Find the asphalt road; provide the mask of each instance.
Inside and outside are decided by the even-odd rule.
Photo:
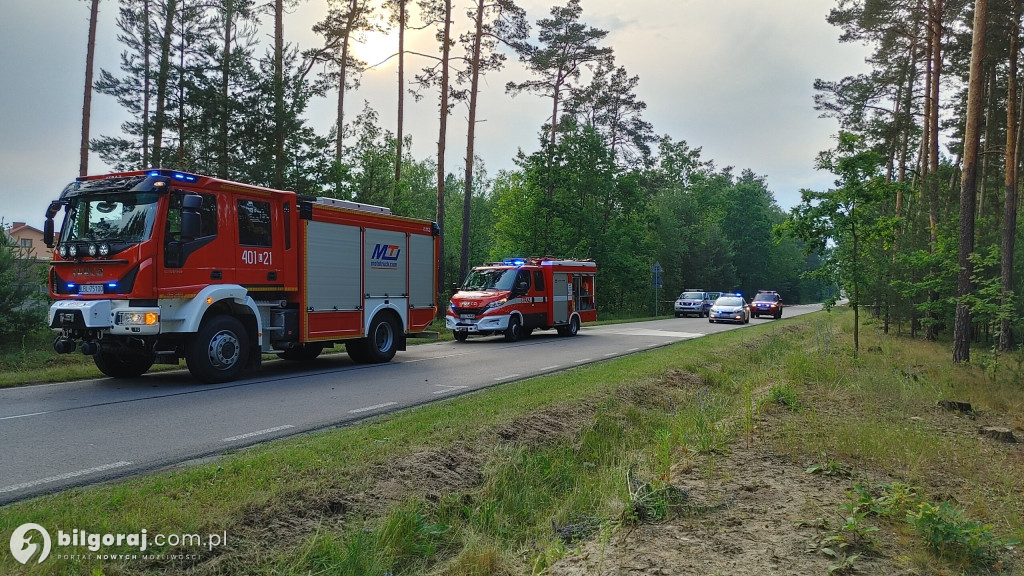
[[[102,379],[2,389],[0,397],[0,505],[46,493],[153,470],[274,439],[331,426],[351,424],[370,417],[497,385],[634,353],[742,326],[710,323],[705,319],[686,318],[599,326],[584,326],[575,338],[559,337],[552,331],[540,332],[518,343],[506,343],[499,337],[471,338],[465,343],[443,342],[411,346],[386,365],[354,365],[345,354],[326,355],[305,366],[280,361],[266,362],[258,374],[223,385],[198,385],[185,370],[155,373],[128,380]],[[820,305],[786,307],[785,317],[816,311]],[[774,321],[753,318],[750,325]]]

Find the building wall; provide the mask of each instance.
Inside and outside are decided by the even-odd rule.
[[[43,241],[43,232],[23,222],[14,222],[8,232],[8,233],[16,242],[22,253],[22,257],[28,258],[49,259],[49,251]]]

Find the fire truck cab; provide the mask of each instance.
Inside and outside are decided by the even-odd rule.
[[[446,327],[452,330],[456,341],[465,341],[469,335],[485,335],[503,334],[506,341],[513,342],[530,335],[534,330],[556,329],[561,336],[573,336],[577,334],[582,323],[596,321],[596,264],[589,260],[569,260],[546,258],[514,258],[473,268],[460,288],[452,297],[446,315]]]
[[[59,354],[81,349],[108,376],[124,378],[142,375],[154,364],[177,364],[183,357],[193,377],[206,382],[225,382],[237,378],[243,369],[258,367],[263,353],[275,353],[289,361],[309,361],[326,348],[342,342],[354,362],[386,362],[405,347],[407,337],[422,335],[436,314],[437,226],[432,222],[395,216],[386,208],[302,195],[171,170],[151,170],[78,178],[47,209],[43,240],[54,252],[48,282],[53,303],[48,314],[49,325],[58,335],[53,347]],[[54,219],[61,210],[66,212],[58,235]]]

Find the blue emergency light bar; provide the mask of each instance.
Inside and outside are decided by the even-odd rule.
[[[180,172],[176,172],[165,170],[152,170],[147,174],[152,177],[165,176],[173,178],[173,179],[188,182],[195,182],[198,180],[198,176],[191,174]]]

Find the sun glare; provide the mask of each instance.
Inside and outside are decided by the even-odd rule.
[[[386,60],[391,56],[396,53],[398,48],[397,33],[393,31],[384,32],[376,31],[370,31],[364,33],[362,38],[357,39],[353,47],[355,57],[365,62],[367,66],[377,66],[381,68],[391,66],[394,59]]]

